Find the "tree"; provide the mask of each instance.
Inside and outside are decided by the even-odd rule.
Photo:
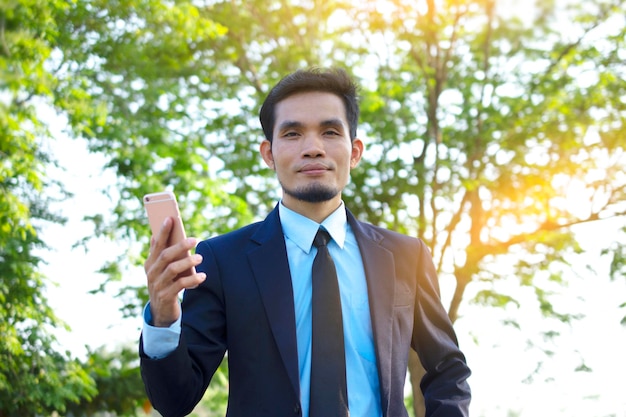
[[[34,138],[49,138],[32,111],[32,103],[41,97],[68,120],[70,135],[87,141],[91,150],[104,154],[120,180],[105,191],[117,202],[112,218],[92,217],[98,235],[129,243],[120,255],[101,268],[113,280],[119,280],[127,264],[141,263],[142,254],[132,251],[130,242],[141,242],[146,253],[149,231],[141,206],[141,195],[166,187],[177,191],[189,233],[201,237],[226,231],[263,216],[275,202],[279,189],[256,155],[261,135],[256,112],[269,87],[287,72],[314,64],[347,66],[362,82],[362,129],[369,148],[344,198],[360,218],[423,238],[432,249],[440,274],[455,277],[456,291],[448,312],[454,321],[472,286],[475,302],[489,306],[516,305],[516,295],[499,291],[496,282],[512,277],[535,294],[540,311],[557,322],[573,320],[576,314],[554,308],[548,287],[563,283],[568,261],[580,251],[571,226],[624,215],[624,119],[625,113],[623,0],[604,0],[592,4],[570,1],[540,3],[524,20],[508,13],[504,3],[492,1],[332,1],[242,0],[208,2],[140,0],[84,0],[69,4],[58,1],[3,9],[3,33],[14,35],[16,27],[29,28],[35,47],[26,47],[9,36],[0,37],[12,53],[2,55],[7,83],[2,77],[2,98],[10,97],[2,124],[7,156],[29,148],[30,165],[21,166],[20,158],[2,159],[0,182],[7,191],[8,214],[31,208],[31,215],[11,214],[11,219],[23,219],[32,239],[19,241],[22,249],[38,244],[32,211],[48,186],[39,180],[45,158]],[[126,313],[137,317],[146,299],[146,289],[125,287]],[[613,253],[612,278],[623,278],[624,258],[622,246],[607,241],[607,253]],[[17,79],[15,68],[36,69]],[[411,366],[415,390],[420,372]]]
[[[102,347],[95,350],[89,349],[86,361],[82,366],[88,372],[95,382],[97,393],[91,398],[82,398],[79,402],[67,404],[66,414],[74,417],[91,416],[103,411],[107,411],[117,416],[137,416],[137,409],[148,408],[149,403],[146,397],[143,383],[137,371],[138,362],[136,346],[120,348],[111,352]]]
[[[50,200],[67,198],[62,186],[45,175],[46,164],[56,164],[49,156],[50,141],[54,139],[40,116],[42,109],[49,111],[57,110],[69,120],[69,134],[76,136],[84,135],[90,118],[97,119],[103,107],[90,108],[94,102],[81,85],[81,80],[68,88],[62,81],[72,70],[67,68],[65,50],[73,46],[63,34],[68,17],[89,16],[89,5],[55,1],[13,2],[0,5],[0,132],[0,186],[2,191],[0,201],[0,305],[2,338],[0,344],[0,416],[49,415],[53,412],[80,415],[97,411],[114,411],[121,415],[135,415],[138,405],[145,397],[139,374],[136,356],[126,349],[116,353],[115,358],[91,351],[86,364],[73,358],[69,352],[60,352],[52,332],[56,328],[68,328],[54,314],[45,297],[45,290],[51,279],[40,274],[41,254],[49,247],[40,238],[41,229],[49,222],[64,224],[65,218],[48,210]],[[180,9],[176,10],[178,21],[184,23]]]
[[[221,233],[242,225],[267,212],[277,194],[276,185],[257,158],[258,140],[262,131],[256,120],[259,103],[272,85],[284,74],[297,68],[331,61],[319,57],[318,43],[335,36],[325,32],[329,27],[327,21],[340,3],[318,1],[314,4],[296,5],[288,1],[275,2],[253,1],[212,2],[201,8],[185,0],[169,4],[154,0],[136,2],[82,1],[60,18],[59,57],[53,60],[58,81],[54,94],[56,107],[68,116],[76,137],[84,138],[92,151],[103,153],[109,161],[107,167],[115,171],[120,181],[105,192],[118,197],[112,219],[93,218],[98,236],[142,242],[147,250],[149,233],[141,202],[143,194],[167,187],[176,191],[190,235]],[[128,256],[126,251],[123,257],[111,260],[103,269],[112,281],[119,280]],[[140,294],[135,304],[128,303],[127,314],[136,316],[146,300],[145,287],[124,289]],[[142,263],[140,254],[130,262]]]
[[[193,10],[193,16],[210,16],[217,34],[204,42],[173,37],[177,53],[193,48],[193,61],[187,55],[165,60],[147,43],[128,57],[128,48],[143,35],[158,38],[145,8],[116,7],[113,12],[95,12],[108,22],[98,30],[78,19],[67,33],[76,41],[68,56],[90,95],[108,106],[101,119],[94,118],[87,135],[94,150],[107,152],[122,181],[122,197],[113,222],[105,230],[126,230],[129,235],[145,236],[145,230],[135,226],[140,194],[166,184],[180,192],[194,230],[225,231],[265,214],[276,197],[276,184],[268,179],[255,153],[260,134],[255,120],[258,103],[279,76],[301,66],[338,64],[349,68],[363,80],[363,131],[370,141],[370,150],[345,197],[349,203],[366,220],[419,236],[430,245],[441,273],[454,275],[457,284],[449,315],[454,322],[470,283],[481,286],[474,301],[495,307],[517,302],[514,295],[498,292],[491,284],[509,275],[534,292],[544,315],[566,322],[576,317],[571,312],[555,310],[545,286],[562,281],[569,257],[580,251],[570,226],[624,214],[623,150],[618,138],[623,137],[623,22],[615,21],[623,1],[599,2],[592,6],[575,3],[542,3],[524,20],[506,14],[502,4],[487,0],[475,2],[330,2],[213,2]],[[597,199],[587,203],[587,212],[571,210],[567,195],[578,186]],[[492,266],[512,256],[509,270],[494,272]],[[571,27],[565,34],[557,28],[564,12]],[[175,154],[201,155],[195,166]],[[143,31],[110,22],[135,22]],[[158,68],[159,72],[145,71],[146,58]],[[89,62],[99,62],[94,78]],[[219,193],[219,189],[227,189],[234,201]],[[172,48],[172,39],[160,40]],[[414,369],[414,387],[420,374]],[[158,9],[158,3],[142,3]]]
[[[619,18],[624,1],[597,2],[593,7],[576,3],[544,3],[524,20],[508,16],[498,1],[488,0],[475,2],[428,1],[420,7],[411,2],[395,1],[380,9],[364,6],[352,19],[361,23],[364,36],[380,47],[373,86],[363,105],[363,119],[380,150],[355,179],[354,202],[363,202],[368,219],[416,234],[428,243],[437,260],[440,273],[455,275],[456,288],[448,313],[454,322],[469,283],[482,285],[474,301],[485,305],[500,306],[517,303],[515,295],[497,291],[491,284],[508,276],[518,278],[520,286],[532,288],[544,316],[568,323],[577,313],[556,310],[546,287],[552,283],[563,283],[569,257],[581,251],[571,229],[573,225],[625,215],[624,144],[626,87],[623,82],[624,24]],[[415,388],[422,375],[414,359],[411,371]],[[559,20],[569,22],[568,31],[562,33]],[[507,263],[512,266],[503,272],[495,266]],[[384,118],[378,117],[383,108],[389,110]],[[576,199],[576,191],[586,197]]]
[[[59,57],[53,61],[58,81],[55,92],[56,106],[67,115],[77,137],[85,138],[93,152],[102,152],[109,160],[108,166],[118,174],[120,182],[107,191],[120,197],[112,219],[93,217],[98,234],[120,240],[141,241],[146,251],[149,233],[140,201],[143,194],[167,187],[176,190],[189,234],[219,233],[247,223],[267,210],[276,195],[276,187],[258,163],[256,150],[260,131],[255,120],[258,103],[280,76],[299,67],[318,63],[316,44],[325,36],[326,22],[336,3],[326,1],[302,6],[283,1],[279,5],[264,1],[216,2],[201,8],[188,1],[169,3],[148,0],[136,2],[82,1],[60,18],[61,33]],[[124,289],[125,294],[138,294],[138,298],[124,307],[128,315],[138,316],[147,298],[145,286]],[[129,260],[126,250],[122,258],[112,260],[102,268],[112,282],[120,279]],[[140,254],[129,262],[142,263]],[[223,372],[214,377],[221,381]]]
[[[44,163],[49,162],[41,138],[47,134],[45,127],[38,120],[34,105],[36,98],[44,100],[50,97],[55,78],[44,70],[44,64],[51,52],[57,28],[52,17],[57,10],[67,7],[64,1],[15,2],[0,5],[0,317],[0,416],[19,416],[48,414],[55,410],[64,411],[66,403],[94,395],[94,384],[80,364],[67,353],[58,351],[50,329],[64,325],[55,315],[45,300],[46,280],[37,269],[43,261],[36,252],[46,246],[37,233],[44,221],[63,222],[62,218],[47,209],[48,198],[41,193],[57,185],[44,173]]]

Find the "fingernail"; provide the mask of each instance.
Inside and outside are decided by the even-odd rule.
[[[199,262],[203,261],[202,260],[202,256],[199,254],[195,254],[192,256],[194,261]]]

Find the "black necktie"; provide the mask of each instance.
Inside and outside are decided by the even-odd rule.
[[[310,402],[310,417],[343,417],[349,415],[348,406],[344,341],[341,306],[337,276],[335,266],[327,247],[331,236],[324,230],[320,229],[316,235],[313,244],[318,248],[318,252],[314,260],[312,270],[312,346]]]

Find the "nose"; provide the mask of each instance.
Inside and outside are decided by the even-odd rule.
[[[312,158],[321,157],[325,155],[324,145],[323,138],[316,134],[309,134],[304,137],[302,148],[302,156],[308,158]]]

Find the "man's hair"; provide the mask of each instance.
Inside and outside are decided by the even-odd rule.
[[[275,107],[281,101],[295,94],[307,92],[326,92],[334,94],[341,98],[344,103],[351,141],[355,138],[359,116],[359,107],[357,95],[358,86],[343,69],[335,68],[328,69],[312,68],[305,70],[299,70],[286,76],[272,88],[262,105],[259,116],[263,131],[266,139],[272,142],[275,119]]]

